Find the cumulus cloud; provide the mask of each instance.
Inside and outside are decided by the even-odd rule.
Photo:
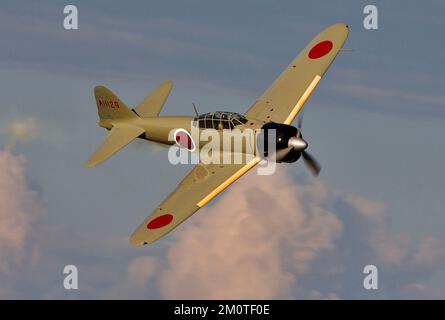
[[[356,195],[347,194],[343,196],[342,200],[346,206],[341,209],[348,211],[348,205],[353,213],[360,216],[365,219],[355,221],[360,224],[368,226],[367,230],[362,235],[366,242],[365,243],[371,250],[378,262],[382,263],[387,266],[411,268],[421,268],[437,266],[441,262],[445,256],[445,252],[442,248],[442,243],[440,240],[430,236],[420,239],[420,241],[414,241],[410,239],[409,235],[390,232],[386,221],[387,216],[385,211],[386,207],[383,203],[376,201],[371,201],[363,197]]]
[[[36,192],[32,191],[28,186],[25,173],[25,161],[24,157],[15,155],[8,149],[1,149],[0,152],[0,253],[0,275],[8,272],[17,265],[19,265],[24,261],[28,254],[32,257],[32,245],[27,243],[33,233],[33,226],[38,220],[42,211],[42,206],[37,196]]]
[[[36,119],[32,118],[27,118],[20,121],[16,120],[9,123],[8,128],[11,133],[11,135],[15,138],[23,140],[30,140],[36,133],[38,129],[39,125]]]
[[[204,212],[200,216],[178,233],[176,240],[170,247],[167,255],[166,268],[162,271],[159,282],[161,293],[167,298],[251,299],[290,298],[293,287],[297,285],[298,275],[307,273],[311,263],[322,251],[332,249],[335,239],[341,234],[341,224],[337,217],[322,206],[327,194],[321,185],[312,185],[306,188],[294,184],[284,171],[279,171],[272,177],[258,177],[251,173],[237,188],[229,189],[223,200]],[[311,201],[303,205],[303,198],[309,194]]]
[[[372,220],[377,220],[382,221],[384,214],[385,206],[382,202],[374,201],[370,200],[362,196],[353,194],[345,194],[344,197],[344,201],[348,204],[358,213],[363,215]]]
[[[27,117],[27,118],[11,120],[2,126],[4,132],[8,138],[8,145],[14,145],[18,142],[27,142],[32,140],[36,138],[41,130],[41,126],[40,122],[36,119],[31,117]]]
[[[49,142],[65,142],[66,137],[63,131],[53,124],[50,124],[36,117],[22,116],[11,118],[5,118],[0,121],[0,133],[5,139],[6,144],[9,148],[13,148],[18,143],[25,143],[37,140]]]
[[[149,256],[143,256],[134,259],[130,262],[126,271],[124,278],[120,281],[106,294],[106,298],[110,299],[135,298],[139,298],[143,297],[147,286],[159,271],[160,265],[159,261],[157,258]]]
[[[444,256],[445,252],[443,245],[440,240],[432,237],[428,237],[421,240],[413,255],[411,259],[412,264],[416,266],[430,267],[431,266],[437,265]]]

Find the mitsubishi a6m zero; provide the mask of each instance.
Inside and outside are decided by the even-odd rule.
[[[139,138],[171,145],[176,143],[193,152],[201,146],[201,141],[195,142],[190,133],[196,126],[200,130],[214,130],[218,131],[240,129],[266,130],[275,129],[276,136],[274,158],[275,162],[294,162],[301,157],[314,174],[318,174],[320,168],[316,161],[305,151],[307,144],[301,133],[301,121],[296,128],[291,124],[341,49],[348,35],[348,26],[344,24],[336,24],[329,27],[316,36],[290,64],[265,92],[243,115],[230,112],[214,112],[195,117],[185,116],[158,116],[172,88],[172,82],[167,80],[134,109],[129,108],[107,88],[101,86],[95,87],[95,96],[100,120],[99,125],[109,130],[106,139],[86,163],[86,167],[93,167],[102,162],[135,139]],[[143,245],[151,243],[168,233],[215,197],[262,160],[260,156],[255,156],[249,161],[238,164],[211,164],[198,163],[176,188],[135,231],[130,238],[130,243],[134,245]],[[175,139],[171,139],[171,132],[174,132]]]

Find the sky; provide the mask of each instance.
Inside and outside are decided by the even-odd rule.
[[[415,1],[212,1],[135,1],[129,2],[92,1],[2,1],[0,8],[0,162],[0,299],[172,299],[177,298],[200,299],[342,299],[445,298],[444,172],[445,152],[445,58],[442,38],[444,2],[431,0],[421,6]],[[171,78],[175,86],[161,114],[193,115],[193,102],[201,113],[222,110],[244,113],[307,43],[324,28],[336,22],[348,23],[351,33],[344,47],[352,50],[340,53],[306,104],[304,132],[312,152],[324,167],[318,179],[311,177],[301,162],[281,165],[273,176],[258,176],[250,172],[170,234],[153,245],[135,248],[128,244],[129,235],[191,169],[190,165],[172,166],[167,159],[167,148],[137,140],[97,168],[87,170],[82,166],[102,140],[106,132],[99,126],[93,92],[94,85],[107,85],[129,106],[135,106],[160,83]],[[79,30],[63,29],[63,7],[74,3],[79,11]],[[79,289],[66,291],[63,286],[65,264],[78,266]],[[378,290],[363,289],[363,267],[374,264],[378,269]],[[378,7],[378,30],[365,30],[363,8],[370,3]]]

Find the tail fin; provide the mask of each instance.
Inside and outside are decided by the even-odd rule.
[[[140,117],[156,117],[160,112],[171,90],[173,85],[171,81],[167,81],[161,85],[139,104],[136,110],[132,110],[125,105],[116,95],[104,86],[97,86],[94,90],[97,107],[100,120],[111,120],[104,123],[111,123],[111,129],[106,138],[87,162],[85,166],[90,168],[95,166],[106,160],[122,148],[141,135],[144,134],[145,130],[135,125],[133,121],[117,121],[113,122],[112,120],[128,120],[137,119]]]
[[[135,125],[133,120],[139,118],[136,113],[129,108],[114,94],[110,90],[103,86],[97,86],[94,90],[99,116],[100,120],[107,120],[106,122],[111,124],[111,128],[106,128],[111,129],[103,142],[97,149],[84,166],[91,168],[106,160],[115,153],[145,132],[145,130]],[[119,121],[112,121],[114,120],[121,120]]]
[[[96,86],[94,90],[96,102],[100,119],[107,119],[111,120],[116,119],[130,119],[138,116],[129,108],[110,90],[103,86]]]
[[[135,108],[136,113],[143,118],[150,117],[154,117],[158,116],[170,93],[173,86],[172,81],[168,80],[160,85],[148,96]]]

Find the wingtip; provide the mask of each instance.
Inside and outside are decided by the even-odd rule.
[[[332,25],[327,29],[333,28],[331,29],[338,30],[340,32],[344,32],[346,36],[349,34],[350,30],[349,25],[345,23],[336,23]]]
[[[139,247],[149,244],[149,242],[139,240],[133,235],[129,238],[129,242],[132,246]]]
[[[89,169],[94,167],[98,164],[96,163],[91,161],[87,161],[84,165],[85,168]]]
[[[172,80],[168,80],[164,82],[164,85],[168,86],[169,88],[170,86],[170,90],[173,86],[173,81]]]
[[[328,26],[327,28],[334,27],[340,27],[349,28],[349,25],[343,22],[336,22],[338,23],[334,23]]]
[[[140,226],[129,238],[129,242],[132,246],[139,247],[146,245],[151,244],[157,241],[160,237],[161,236],[152,233],[148,235],[145,229],[140,230]]]

